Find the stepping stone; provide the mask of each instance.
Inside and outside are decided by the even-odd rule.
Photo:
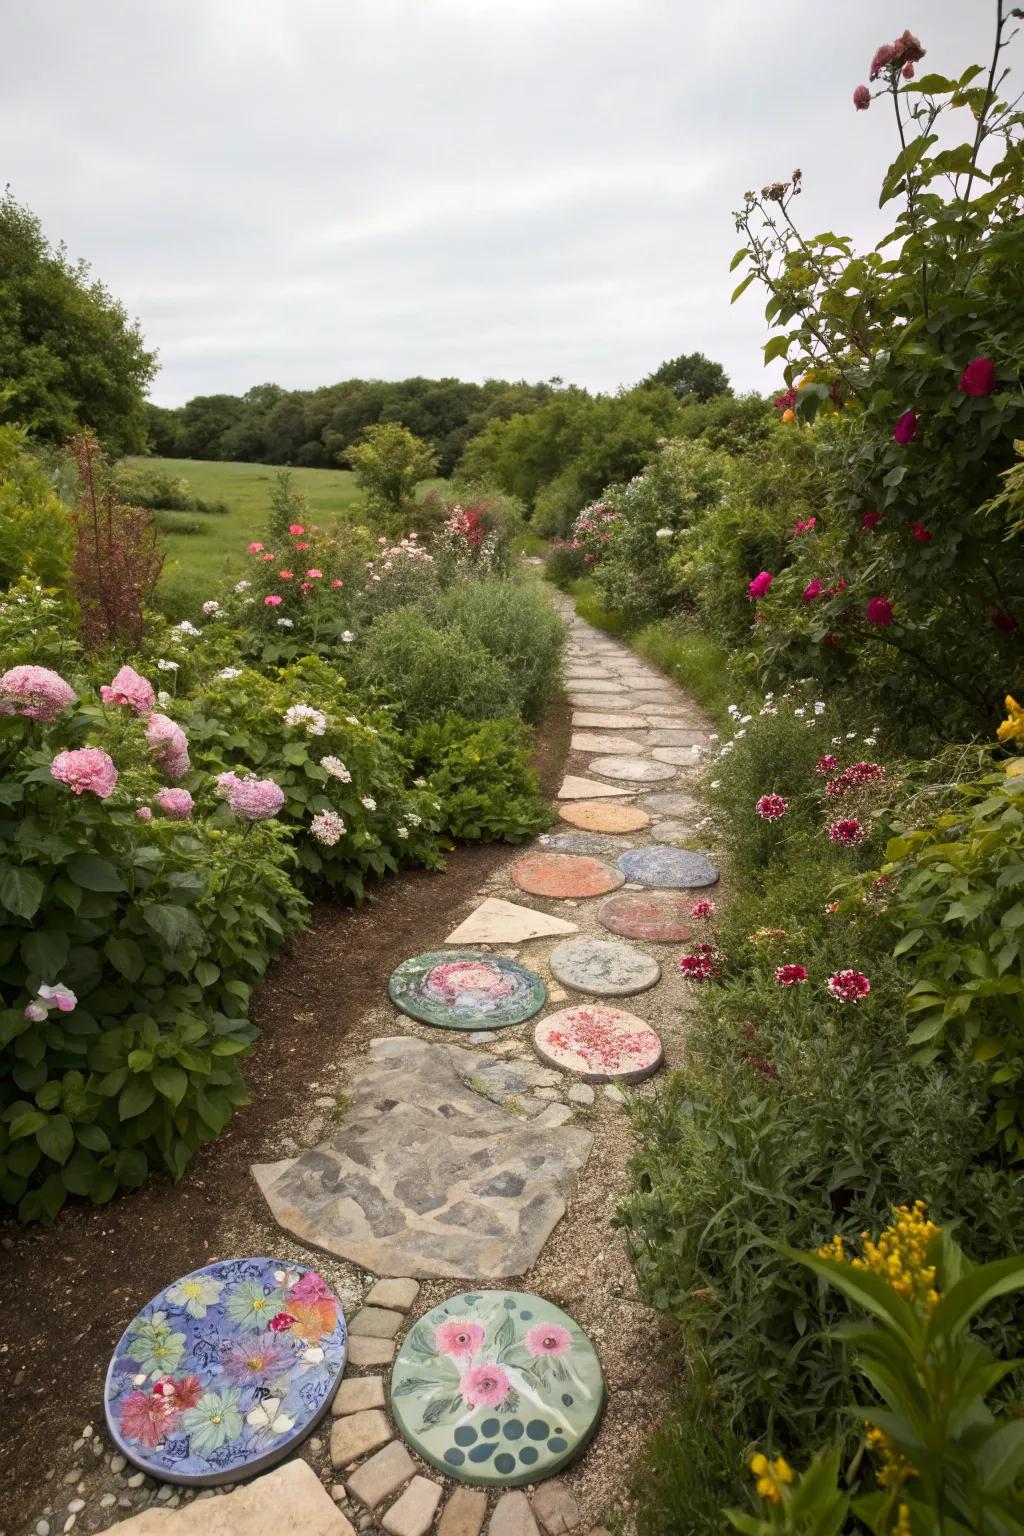
[[[346,1363],[347,1331],[342,1304],[315,1271],[275,1258],[239,1258],[212,1264],[174,1281],[144,1306],[123,1334],[108,1368],[104,1396],[107,1426],[117,1449],[139,1468],[162,1481],[193,1486],[215,1486],[267,1468],[287,1456],[328,1410]],[[163,1384],[168,1378],[180,1384],[168,1393]]]
[[[394,1438],[385,1412],[378,1409],[370,1409],[339,1417],[332,1424],[330,1442],[330,1456],[334,1468],[343,1468],[385,1445]]]
[[[633,805],[595,803],[588,801],[580,802],[560,807],[559,816],[568,823],[591,831],[609,833],[625,833],[644,829],[651,825],[651,817]]]
[[[695,751],[693,747],[654,747],[651,753],[652,758],[657,762],[679,766],[693,766],[700,758],[700,751]]]
[[[692,936],[690,910],[693,903],[690,898],[669,891],[639,893],[624,891],[606,900],[597,911],[597,920],[608,930],[621,936],[651,942],[666,942],[679,943],[688,941]]]
[[[508,1493],[501,1496],[496,1504],[488,1530],[488,1536],[540,1536],[540,1531],[532,1512],[529,1500],[525,1493]]]
[[[678,699],[673,703],[647,703],[644,708],[644,713],[660,720],[665,720],[666,724],[672,723],[670,717],[675,717],[681,725],[688,726],[693,725],[693,720],[685,715],[684,701]]]
[[[582,855],[603,859],[616,859],[623,850],[624,838],[581,831],[579,832],[566,832],[541,835],[537,841],[546,851]]]
[[[605,894],[620,887],[626,878],[618,869],[597,859],[558,853],[539,852],[528,855],[517,862],[512,871],[513,882],[525,892],[557,899],[582,898]]]
[[[644,751],[644,744],[633,740],[594,732],[574,732],[571,738],[570,750],[574,752],[589,753],[603,753],[636,755]]]
[[[508,1488],[538,1482],[558,1472],[583,1450],[596,1429],[604,1398],[604,1386],[595,1350],[573,1319],[542,1297],[510,1291],[476,1290],[454,1297],[426,1315],[412,1330],[398,1354],[391,1380],[391,1410],[399,1431],[415,1454],[445,1474],[462,1482]]]
[[[630,695],[624,691],[606,695],[602,694],[585,693],[568,690],[568,696],[575,710],[599,710],[604,709],[617,712],[627,712],[631,708]]]
[[[367,1305],[405,1311],[412,1307],[418,1296],[420,1287],[414,1279],[400,1278],[384,1278],[375,1282],[365,1299]]]
[[[558,792],[558,800],[584,800],[627,796],[636,792],[631,789],[623,789],[578,776],[566,775]]]
[[[363,1336],[349,1340],[349,1364],[354,1367],[377,1367],[390,1365],[394,1358],[396,1346],[393,1340],[384,1340]],[[283,1167],[291,1167],[291,1160],[285,1160],[284,1165],[264,1165],[272,1169],[283,1171]],[[252,1171],[258,1182],[261,1182],[261,1170],[254,1167]]]
[[[158,1505],[104,1529],[98,1536],[163,1536],[255,1536],[279,1536],[285,1532],[301,1532],[303,1536],[355,1536],[352,1525],[340,1511],[309,1464],[295,1458],[274,1471],[257,1478],[212,1501],[203,1499],[173,1510],[164,1510]]]
[[[656,823],[651,830],[651,834],[657,843],[679,845],[684,845],[695,836],[695,830],[692,822],[680,820],[667,819]]]
[[[595,694],[613,692],[618,690],[620,686],[617,681],[609,680],[605,669],[601,669],[601,675],[586,682],[584,691]]]
[[[626,780],[636,783],[652,782],[675,777],[674,769],[666,764],[639,757],[625,757],[604,756],[593,759],[589,765],[589,771],[611,779]]]
[[[599,711],[578,710],[573,713],[572,724],[574,728],[590,728],[600,730],[613,730],[636,729],[641,722],[635,714],[606,713]]]
[[[557,917],[497,898],[488,898],[482,902],[468,918],[447,936],[445,944],[480,944],[485,943],[510,944],[523,942],[536,937],[555,936],[578,931],[577,925]]]
[[[479,1536],[487,1510],[487,1493],[464,1486],[458,1486],[446,1504],[437,1528],[437,1536]]]
[[[627,944],[596,938],[582,937],[562,942],[553,949],[549,958],[551,973],[560,982],[574,990],[598,996],[626,996],[644,991],[655,985],[661,976],[661,968],[657,961]]]
[[[619,859],[619,868],[628,879],[644,886],[662,889],[693,889],[714,885],[720,877],[717,867],[703,855],[672,847],[654,845],[624,853]]]
[[[581,1517],[577,1501],[565,1482],[560,1479],[551,1479],[540,1485],[534,1493],[532,1504],[533,1512],[547,1536],[566,1536],[580,1525]]]
[[[383,1530],[391,1536],[426,1536],[442,1497],[441,1485],[421,1476],[416,1476],[384,1516],[381,1522]]]
[[[629,1083],[638,1082],[655,1072],[663,1059],[660,1037],[647,1022],[623,1010],[598,1004],[579,1004],[546,1017],[534,1030],[534,1046],[541,1060],[579,1077],[585,1082],[604,1083],[614,1080]]]
[[[372,1409],[384,1409],[385,1399],[383,1377],[348,1377],[342,1381],[334,1398],[331,1407],[333,1416],[337,1417]]]
[[[608,674],[604,667],[597,665],[590,665],[569,660],[566,667],[565,676],[567,681],[582,679],[605,678]]]
[[[415,1474],[416,1467],[404,1444],[397,1440],[393,1440],[360,1466],[347,1481],[348,1490],[366,1506],[372,1510],[392,1494]]]
[[[379,1339],[394,1339],[404,1324],[404,1317],[398,1311],[372,1306],[365,1306],[354,1314],[349,1325],[351,1337],[367,1337]]]
[[[252,1170],[278,1223],[299,1240],[379,1274],[499,1280],[528,1271],[565,1210],[565,1201],[589,1155],[593,1137],[577,1125],[540,1129],[533,1118],[544,1104],[527,1105],[527,1063],[505,1063],[493,1055],[404,1036],[371,1042],[371,1065],[352,1080],[347,1115],[330,1140],[294,1159]],[[489,1097],[511,1081],[523,1084],[520,1113],[512,1113]],[[350,1356],[355,1364],[358,1346],[375,1346],[385,1341],[356,1339]]]
[[[423,953],[404,962],[391,973],[388,990],[392,1002],[404,1013],[421,1022],[447,1028],[465,1030],[494,1029],[521,1023],[535,1015],[545,1004],[545,990],[542,980],[516,961],[500,956],[484,956],[468,951],[443,951]]]
[[[689,795],[675,792],[653,794],[646,797],[640,802],[645,808],[659,815],[671,817],[702,814],[699,802]]]
[[[696,729],[673,727],[651,729],[645,737],[646,745],[659,748],[689,746],[696,744],[701,745],[706,742],[707,733]]]

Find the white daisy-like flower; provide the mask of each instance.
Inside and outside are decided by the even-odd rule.
[[[856,732],[852,731],[846,732],[846,740],[856,740]]]
[[[202,610],[206,615],[213,615],[219,612],[220,608],[219,602],[211,599],[203,603]]]
[[[801,707],[794,708],[794,716],[798,718],[802,718],[805,716],[806,712],[805,708]]]
[[[420,817],[412,813],[407,813],[407,822],[413,826],[420,826],[422,823]]]
[[[157,693],[157,701],[164,707],[170,704],[172,700],[171,694],[165,690],[162,690]]]
[[[660,540],[670,538],[673,536],[673,530],[670,528],[664,527],[656,530],[655,537]]]
[[[284,617],[278,619],[276,622],[279,628],[280,627],[288,629],[294,627],[294,620]]]
[[[426,787],[426,780],[422,778],[418,778],[413,781],[415,787],[422,789]]]
[[[343,632],[341,638],[343,643],[350,644],[354,642],[355,636],[353,632],[347,630]]]
[[[235,592],[240,594],[246,592],[250,587],[251,583],[247,580],[241,580],[235,584],[234,589]]]
[[[735,732],[735,739],[739,739],[746,736],[746,729],[742,728]]]
[[[350,715],[345,717],[347,723],[354,726],[358,726],[360,722],[358,718],[352,715]]]
[[[877,738],[874,736],[866,736],[864,739],[864,744],[870,747],[874,747],[877,743]]]
[[[201,632],[199,628],[186,619],[182,621],[175,627],[178,633],[183,635],[198,636]]]
[[[819,701],[821,700],[815,702],[814,707],[814,712],[817,717],[824,713],[826,709],[826,705],[825,701]]]
[[[176,672],[180,666],[178,662],[164,658],[157,660],[157,669],[166,672]]]
[[[361,803],[365,809],[372,812],[376,810],[377,806],[377,802],[372,797],[366,796],[361,799]]]

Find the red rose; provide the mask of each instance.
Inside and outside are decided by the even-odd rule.
[[[858,85],[853,92],[853,103],[856,110],[860,111],[869,109],[871,101],[871,93],[868,87],[864,85]]]
[[[966,365],[961,374],[958,386],[961,392],[973,397],[982,397],[990,395],[995,387],[995,366],[990,358],[981,357],[973,360]]]
[[[911,409],[904,412],[898,419],[893,429],[892,438],[897,444],[906,445],[913,441],[918,436],[918,425],[919,417],[917,413]]]

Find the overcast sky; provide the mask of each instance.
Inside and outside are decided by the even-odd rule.
[[[89,0],[0,0],[0,177],[121,299],[161,358],[152,398],[170,406],[203,392],[240,392],[260,381],[305,388],[353,376],[553,377],[605,390],[634,382],[668,357],[698,348],[724,363],[736,387],[765,389],[775,378],[762,370],[763,302],[753,288],[731,309],[729,261],[738,244],[731,216],[745,189],[804,170],[801,222],[871,240],[882,228],[876,204],[880,172],[894,154],[888,113],[854,113],[850,99],[877,45],[910,25],[928,49],[927,66],[950,74],[990,55],[991,0],[657,0]]]

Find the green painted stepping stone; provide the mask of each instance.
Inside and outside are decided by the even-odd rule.
[[[396,1359],[391,1380],[391,1409],[400,1433],[415,1453],[435,1468],[461,1482],[486,1486],[513,1487],[534,1483],[558,1473],[586,1447],[597,1426],[604,1402],[604,1383],[595,1350],[572,1317],[538,1295],[496,1290],[459,1294],[423,1317],[409,1333]]]
[[[463,1030],[493,1029],[520,1023],[533,1017],[544,1006],[546,995],[543,980],[516,961],[503,957],[456,950],[426,953],[406,960],[391,975],[388,989],[391,1000],[402,1012],[421,1022],[441,1027]]]

